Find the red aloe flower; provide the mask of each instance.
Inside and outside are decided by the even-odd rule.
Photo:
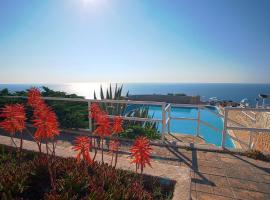
[[[91,114],[91,118],[95,120],[97,120],[98,117],[102,112],[98,104],[97,103],[93,103],[89,109],[89,110]]]
[[[89,151],[91,147],[91,143],[90,139],[86,136],[77,136],[75,140],[75,145],[72,149],[76,151],[78,151],[77,157],[76,158],[78,163],[80,162],[81,158],[81,157],[89,164],[93,163],[92,162],[92,159],[91,159]]]
[[[145,137],[141,136],[136,139],[134,144],[130,150],[132,154],[133,159],[131,163],[135,163],[136,165],[136,172],[138,167],[139,169],[140,167],[142,173],[145,166],[147,165],[151,166],[150,161],[150,154],[152,150],[152,149],[150,146],[149,140]]]
[[[102,137],[104,136],[108,136],[111,135],[111,127],[109,118],[107,114],[102,113],[98,115],[96,119],[97,121],[97,126],[98,126],[94,132],[95,133],[96,133]]]
[[[1,122],[0,123],[0,127],[2,128],[11,134],[14,135],[17,131],[21,132],[24,130],[25,126],[26,116],[24,106],[20,104],[14,104],[12,105],[6,105],[2,110],[2,114],[1,112],[0,117],[2,117],[5,119]]]
[[[41,99],[41,95],[40,91],[36,88],[31,88],[28,93],[28,103],[31,107],[36,108],[44,104],[45,104],[43,100]]]
[[[112,128],[112,132],[115,133],[120,133],[124,131],[122,125],[123,119],[120,117],[118,116],[114,118],[114,120]]]
[[[51,108],[45,105],[44,105],[34,109],[34,117],[33,124],[36,128],[36,131],[34,137],[38,140],[53,138],[54,136],[59,134],[58,122],[57,119],[56,115],[52,110]]]

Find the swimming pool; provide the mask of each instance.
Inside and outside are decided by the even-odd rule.
[[[205,125],[202,123],[200,123],[200,136],[204,139],[206,143],[213,144],[217,146],[221,146],[222,139],[223,119],[208,110],[210,110],[215,112],[219,112],[215,107],[211,107],[205,107],[205,109],[201,109],[201,120],[206,122],[217,128],[219,130],[218,132]],[[171,133],[174,133],[196,135],[197,127],[197,121],[185,120],[181,120],[171,119]],[[194,107],[172,107],[171,112],[171,117],[197,118],[198,114],[198,109]],[[162,118],[162,112],[160,106],[149,106],[149,114],[155,118],[160,119]],[[229,135],[226,136],[225,146],[228,148],[233,148],[234,146],[233,142]],[[159,123],[159,130],[161,130],[161,123]]]

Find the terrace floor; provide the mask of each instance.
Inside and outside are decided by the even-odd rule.
[[[191,198],[194,200],[204,200],[208,199],[219,200],[232,200],[236,199],[247,200],[261,200],[270,199],[270,162],[264,162],[248,158],[244,156],[213,152],[204,151],[196,150],[198,149],[189,150],[171,147],[161,147],[153,146],[153,159],[157,162],[164,163],[181,167],[185,167],[190,170],[191,186],[190,185]],[[69,134],[69,140],[65,141],[60,138],[59,145],[63,146],[70,145],[73,136]],[[126,156],[128,147],[121,148],[122,156]]]
[[[191,171],[191,193],[192,199],[213,199],[217,200],[220,199],[224,200],[235,199],[249,200],[262,199],[270,199],[270,163],[260,161],[247,158],[247,157],[235,155],[199,151],[193,150],[191,153],[183,152],[180,149],[179,154],[182,154],[187,159],[181,164],[190,167]]]
[[[166,157],[171,159],[167,161],[161,159],[160,162],[168,162],[172,164],[188,167],[191,172],[191,198],[194,200],[232,200],[236,199],[247,200],[263,200],[270,199],[270,162],[267,162],[256,160],[243,156],[224,153],[211,152],[196,150],[188,150],[177,148],[167,148],[162,149],[162,154],[167,153]],[[157,151],[155,147],[154,149],[155,153]]]

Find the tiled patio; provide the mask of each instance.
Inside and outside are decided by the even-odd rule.
[[[250,159],[243,156],[198,151],[194,151],[190,157],[192,159],[191,186],[191,193],[192,199],[216,199],[214,200],[220,199],[225,200],[236,199],[249,200],[270,199],[270,163]]]

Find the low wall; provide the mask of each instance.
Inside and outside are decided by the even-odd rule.
[[[171,103],[180,104],[198,104],[202,103],[200,100],[200,96],[186,96],[168,95],[160,95],[154,94],[152,95],[131,95],[127,98],[130,100],[141,101],[154,101]]]

